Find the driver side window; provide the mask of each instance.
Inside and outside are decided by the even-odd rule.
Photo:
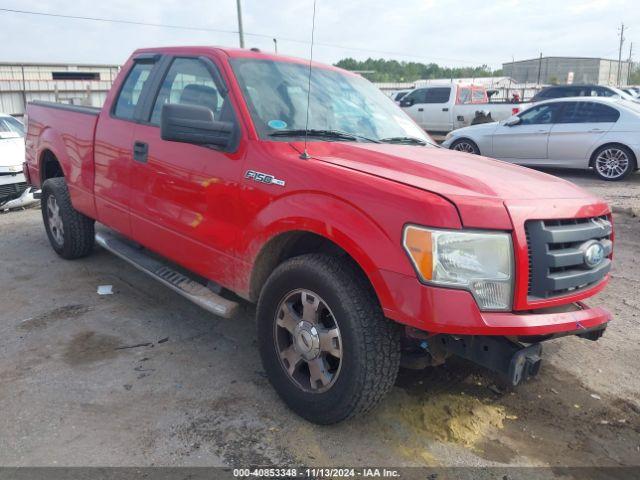
[[[160,124],[162,108],[164,104],[179,104],[203,106],[208,108],[213,112],[215,120],[220,120],[228,102],[227,98],[221,95],[211,74],[202,61],[194,58],[176,58],[173,62],[166,75],[156,99],[150,120],[150,123],[156,126]]]
[[[402,100],[404,102],[413,102],[413,104],[422,104],[426,102],[426,93],[427,89],[417,89],[410,93],[405,96]]]
[[[527,110],[520,114],[520,125],[542,125],[555,123],[558,111],[559,111],[559,104],[552,104],[540,105]]]

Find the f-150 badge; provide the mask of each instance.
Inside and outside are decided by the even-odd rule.
[[[247,170],[245,174],[245,178],[258,182],[267,184],[271,184],[281,186],[285,186],[285,181],[283,180],[277,179],[272,175],[264,173],[251,170]]]

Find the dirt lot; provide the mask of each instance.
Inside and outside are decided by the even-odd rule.
[[[0,215],[0,386],[0,465],[136,465],[236,466],[282,464],[329,466],[494,465],[640,465],[640,261],[640,219],[625,213],[615,215],[617,230],[616,260],[611,285],[595,301],[611,309],[615,319],[598,343],[569,337],[545,344],[545,358],[540,377],[512,391],[499,390],[488,374],[462,361],[420,372],[403,372],[389,398],[371,415],[331,427],[318,427],[300,420],[283,406],[265,379],[256,350],[252,307],[244,306],[241,317],[229,322],[208,314],[99,248],[92,257],[72,262],[62,260],[49,248],[37,209]],[[640,209],[640,174],[623,184],[606,184],[585,173],[567,177],[609,199],[615,206]],[[114,286],[113,296],[97,296],[96,287],[107,283]]]

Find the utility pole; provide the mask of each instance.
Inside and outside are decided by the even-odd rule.
[[[630,45],[629,55],[628,62],[627,82],[627,85],[630,85],[631,80],[632,66],[632,58],[633,46],[633,42],[631,42]]]
[[[622,55],[622,51],[624,40],[624,30],[625,28],[624,23],[621,23],[620,33],[619,54],[618,62],[617,79],[617,86],[620,86],[621,76],[621,67]]]
[[[543,55],[541,51],[539,58],[538,74],[537,79],[537,84],[540,85],[541,79],[541,73],[542,61]]]
[[[278,54],[278,49],[277,38],[273,38],[274,45],[275,49],[275,54]]]
[[[244,39],[243,26],[242,19],[241,4],[241,0],[237,0],[237,12],[238,22],[239,40],[240,48],[244,48],[245,44],[244,43]]]

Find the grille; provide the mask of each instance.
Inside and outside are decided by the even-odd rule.
[[[549,298],[569,294],[590,287],[604,278],[611,268],[610,256],[612,251],[611,235],[612,231],[611,221],[605,216],[588,218],[564,220],[546,220],[526,221],[525,228],[528,247],[529,274],[528,295],[533,298]],[[604,249],[604,260],[590,268],[585,261],[585,250],[595,241],[600,242]]]
[[[0,200],[6,200],[19,197],[24,191],[27,187],[27,183],[25,182],[18,183],[1,185],[0,186]]]

